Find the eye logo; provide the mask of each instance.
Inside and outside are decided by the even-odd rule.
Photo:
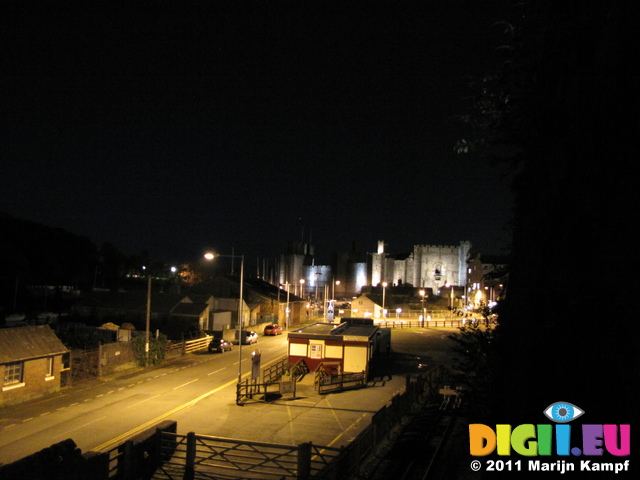
[[[557,423],[566,423],[576,419],[585,413],[585,412],[575,405],[567,402],[556,402],[546,408],[543,413],[551,420]]]

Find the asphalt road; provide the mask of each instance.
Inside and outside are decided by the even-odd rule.
[[[451,361],[447,336],[458,329],[426,329],[422,330],[393,330],[392,337],[394,375],[391,381],[364,389],[320,396],[316,394],[308,380],[300,385],[295,400],[284,398],[272,403],[257,402],[243,406],[235,405],[235,387],[238,375],[238,348],[223,354],[196,353],[185,356],[159,367],[83,383],[65,390],[60,394],[26,404],[0,409],[0,463],[9,463],[67,438],[72,438],[83,452],[91,450],[105,451],[165,419],[177,420],[179,433],[195,432],[199,434],[293,445],[310,440],[319,445],[339,446],[347,443],[366,427],[368,419],[404,387],[403,373],[418,370],[421,364],[431,366]],[[286,354],[286,334],[278,337],[261,337],[257,344],[243,347],[243,372],[248,375],[252,350],[259,349],[262,355],[262,368]]]

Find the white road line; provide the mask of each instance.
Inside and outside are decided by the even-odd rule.
[[[195,379],[191,381],[176,387],[171,390],[176,390],[190,384],[195,382],[199,380],[197,379]]]
[[[139,402],[126,407],[126,409],[134,407],[151,400],[161,395],[162,394],[158,394],[156,395],[146,399]]]
[[[228,367],[225,367],[214,371],[207,374],[207,376],[210,376],[211,375],[219,372],[226,369]]]
[[[100,421],[107,418],[107,416],[104,416],[90,422],[86,423],[67,431],[63,432],[58,435],[57,435],[52,438],[57,438],[65,436],[69,433],[92,424]]]

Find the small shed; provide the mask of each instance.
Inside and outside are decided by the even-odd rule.
[[[3,383],[0,395],[0,406],[4,406],[19,403],[59,391],[61,384],[61,372],[63,368],[63,356],[68,350],[48,325],[37,325],[14,328],[0,329],[0,372],[3,376]]]
[[[328,323],[316,323],[288,333],[289,349],[289,361],[293,364],[303,358],[310,369],[315,370],[320,363],[328,363],[339,366],[342,373],[368,371],[371,358],[377,353],[387,351],[388,332],[374,325],[372,319],[347,318],[339,325]]]

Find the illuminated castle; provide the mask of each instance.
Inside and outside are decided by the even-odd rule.
[[[337,298],[354,296],[359,293],[363,286],[369,285],[374,286],[385,282],[389,285],[398,285],[409,284],[417,288],[430,288],[436,291],[442,286],[447,285],[461,286],[467,284],[467,264],[471,243],[463,240],[458,246],[428,245],[415,245],[412,252],[404,253],[386,253],[384,241],[379,241],[377,253],[361,254],[354,245],[352,252],[338,253],[334,254],[332,265],[315,265],[313,245],[303,242],[290,242],[287,253],[280,256],[279,275],[279,283],[283,285],[288,283],[291,290],[301,294],[308,298],[324,297],[324,288],[330,289],[326,294]]]
[[[371,285],[375,286],[384,282],[390,285],[410,284],[417,288],[431,288],[436,292],[442,285],[467,285],[467,264],[471,243],[467,241],[461,241],[458,246],[429,245],[414,245],[413,252],[400,254],[392,254],[385,252],[385,246],[384,241],[378,241],[378,252],[372,254],[371,267]]]

